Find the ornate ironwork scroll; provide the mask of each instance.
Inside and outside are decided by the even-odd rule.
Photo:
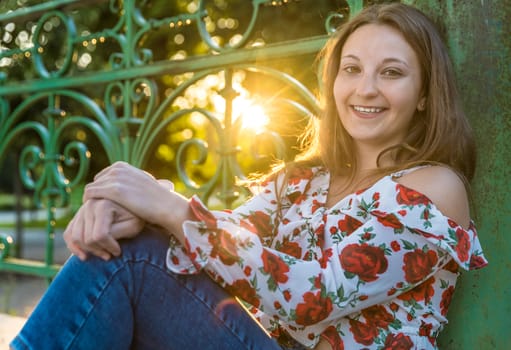
[[[259,0],[243,1],[243,18],[236,18],[237,10],[228,8],[238,1],[189,1],[183,12],[151,13],[151,2],[130,0],[118,1],[55,0],[1,14],[2,38],[0,56],[0,162],[8,152],[16,151],[19,159],[19,174],[25,187],[33,192],[34,204],[47,210],[47,248],[45,261],[38,264],[24,262],[9,257],[9,246],[14,242],[5,235],[0,242],[0,268],[51,277],[59,268],[53,264],[53,239],[55,232],[55,208],[69,206],[71,192],[83,185],[100,153],[108,164],[122,160],[145,169],[154,157],[155,150],[165,146],[165,137],[175,125],[185,125],[179,134],[181,139],[170,148],[176,173],[182,184],[182,190],[199,194],[204,201],[212,205],[233,206],[243,190],[236,182],[246,177],[246,171],[241,164],[241,141],[253,140],[250,156],[258,160],[264,152],[259,147],[265,140],[274,158],[284,158],[291,142],[270,127],[247,136],[242,115],[253,107],[247,104],[242,112],[236,107],[241,98],[263,100],[262,104],[274,113],[269,118],[271,125],[285,114],[295,116],[286,122],[304,127],[304,120],[317,115],[319,107],[310,85],[286,71],[286,65],[272,63],[299,57],[312,57],[322,47],[332,29],[350,13],[361,10],[363,1],[350,0],[337,13],[338,3],[323,5],[324,15],[318,19],[322,33],[286,40],[265,41],[264,13],[298,6],[301,2],[289,0]],[[87,27],[87,17],[106,13],[92,11],[98,5],[109,13],[107,25],[96,19],[93,29]],[[162,30],[169,35],[160,52],[152,41]],[[188,38],[183,32],[195,40],[195,54],[179,48]],[[209,94],[200,101],[193,101],[197,90],[206,86]],[[258,93],[250,92],[250,83],[268,81]],[[275,91],[264,96],[265,87],[275,87]],[[207,172],[196,174],[199,167],[207,167]],[[219,8],[230,15],[213,14]]]

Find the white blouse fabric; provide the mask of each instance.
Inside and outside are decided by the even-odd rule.
[[[194,274],[203,269],[224,288],[243,301],[270,335],[280,340],[290,336],[307,347],[313,348],[323,336],[336,349],[436,349],[436,336],[447,322],[446,315],[459,273],[458,267],[468,270],[482,267],[486,264],[473,222],[467,231],[440,212],[426,196],[394,181],[402,172],[383,177],[367,189],[348,195],[331,208],[325,206],[331,175],[323,167],[295,169],[286,184],[279,214],[275,190],[281,187],[282,176],[265,181],[257,195],[233,211],[209,211],[196,196],[191,199],[190,206],[197,220],[184,222],[183,226],[187,242],[185,248],[172,239],[166,262],[171,271],[182,274]]]

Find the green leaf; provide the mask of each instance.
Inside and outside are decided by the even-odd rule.
[[[345,277],[349,279],[353,279],[356,275],[353,273],[346,271],[344,271],[344,273]]]
[[[345,300],[344,293],[345,293],[344,290],[343,286],[341,284],[340,288],[337,289],[337,297],[343,301]]]
[[[274,277],[270,277],[267,281],[268,289],[273,292],[276,291],[277,287],[277,284],[273,278]]]
[[[403,244],[403,248],[407,250],[413,250],[417,249],[417,245],[416,243],[412,243],[406,240],[401,240]]]

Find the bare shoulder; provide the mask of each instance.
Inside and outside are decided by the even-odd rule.
[[[469,227],[470,219],[470,214],[468,197],[463,180],[450,168],[441,166],[431,166],[415,170],[396,179],[396,181],[407,187],[411,188],[427,196],[443,214],[450,218],[465,228]]]

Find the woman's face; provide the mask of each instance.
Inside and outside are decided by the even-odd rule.
[[[409,129],[412,118],[417,109],[422,110],[424,101],[421,95],[422,83],[419,61],[415,52],[398,30],[386,25],[369,24],[358,28],[349,36],[342,49],[339,70],[334,83],[334,95],[339,117],[346,130],[352,137],[357,146],[368,146],[379,151],[403,141]]]

